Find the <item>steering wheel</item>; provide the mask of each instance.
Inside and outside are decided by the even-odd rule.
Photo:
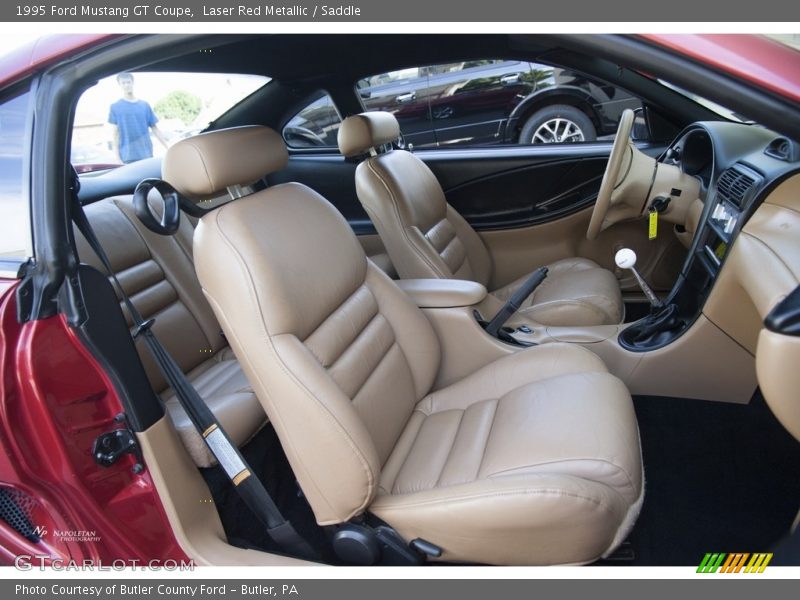
[[[630,109],[625,109],[621,116],[609,158],[588,228],[586,236],[588,240],[594,240],[600,232],[603,221],[613,201],[614,192],[617,187],[619,175],[626,155],[629,151],[631,134],[634,121],[634,111]]]

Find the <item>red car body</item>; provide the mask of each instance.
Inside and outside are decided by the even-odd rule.
[[[129,455],[111,467],[99,467],[89,450],[92,439],[115,427],[123,406],[102,366],[79,341],[62,315],[19,325],[17,318],[16,279],[0,279],[0,482],[22,502],[30,502],[38,525],[46,529],[92,534],[43,545],[22,541],[19,534],[0,520],[0,564],[14,564],[16,556],[27,555],[36,561],[54,565],[89,560],[107,565],[119,560],[129,564],[187,560],[175,537],[148,471],[135,472],[136,457]],[[642,36],[647,42],[792,101],[800,101],[800,64],[795,50],[767,38],[745,35],[681,35],[653,34]],[[113,42],[117,35],[81,35],[45,38],[0,59],[0,90],[88,49]]]

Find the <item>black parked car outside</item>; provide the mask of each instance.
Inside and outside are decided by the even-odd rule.
[[[641,107],[640,101],[621,89],[586,77],[576,72],[546,65],[510,60],[480,60],[405,69],[370,77],[357,82],[364,109],[393,112],[399,120],[405,141],[417,148],[456,145],[573,143],[591,141],[614,133],[623,109]],[[335,147],[340,118],[327,95],[322,95],[299,112],[284,128],[284,137],[289,145],[295,147]]]

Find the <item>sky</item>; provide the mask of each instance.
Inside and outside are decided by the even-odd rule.
[[[25,44],[39,37],[39,34],[13,34],[4,32],[0,37],[0,56],[5,55],[15,48]]]

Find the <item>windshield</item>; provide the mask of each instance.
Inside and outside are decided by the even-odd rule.
[[[750,119],[717,103],[695,94],[664,80],[658,79],[659,83],[702,105],[718,115],[726,119],[741,123],[754,123]]]
[[[168,147],[179,140],[201,132],[215,119],[268,82],[269,78],[263,76],[209,73],[137,72],[118,74],[101,80],[94,86],[83,93],[77,105],[72,137],[71,160],[77,171],[83,173],[107,169],[155,156],[162,156]]]
[[[794,49],[800,51],[800,34],[768,34],[765,36],[784,45]]]

